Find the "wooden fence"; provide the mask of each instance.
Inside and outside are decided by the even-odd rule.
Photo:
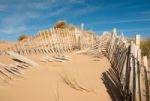
[[[112,99],[115,101],[149,101],[149,85],[148,83],[149,81],[147,57],[145,56],[143,57],[143,61],[142,63],[140,44],[140,35],[136,35],[135,41],[131,41],[131,42],[124,37],[122,33],[119,37],[116,32],[117,31],[113,31],[111,35],[111,39],[107,48],[107,53],[106,51],[107,56],[111,63],[112,67],[105,75],[109,75],[108,76],[113,83],[116,88],[116,85],[119,93],[119,94],[115,95],[118,97],[114,97],[114,94]],[[105,79],[104,75],[103,74],[103,79]],[[114,92],[115,94],[115,91]]]
[[[51,54],[55,53],[56,54],[60,54],[73,51],[73,50],[80,49],[85,49],[92,46],[94,43],[94,35],[91,35],[83,31],[79,30],[76,29],[71,31],[72,30],[64,29],[48,29],[39,32],[35,35],[30,37],[29,39],[22,41],[16,42],[12,45],[5,47],[1,47],[0,51],[0,55],[5,55],[7,50],[8,52],[9,50],[13,51],[22,55],[40,54]]]
[[[148,67],[147,56],[143,56],[143,62],[142,59],[140,45],[140,35],[136,35],[136,40],[131,41],[126,39],[122,33],[119,37],[114,29],[112,33],[108,32],[104,32],[100,37],[88,34],[83,31],[79,30],[72,30],[72,31],[65,29],[46,29],[48,30],[41,31],[36,34],[29,39],[24,41],[17,42],[12,45],[5,47],[1,47],[0,51],[0,55],[4,55],[8,54],[16,58],[18,57],[27,64],[35,64],[35,63],[21,56],[22,55],[43,54],[63,54],[77,50],[80,50],[80,53],[84,53],[100,57],[101,53],[105,55],[109,60],[112,66],[111,67],[106,73],[103,73],[103,77],[102,78],[107,88],[112,89],[109,93],[109,94],[113,95],[111,96],[113,101],[149,101],[149,72]],[[16,67],[11,65],[7,66],[1,63],[0,66],[4,68],[6,66],[10,73],[10,71],[14,73],[16,73]],[[25,66],[21,64],[17,65],[18,67],[24,68]],[[21,54],[16,57],[16,53]],[[5,74],[7,77],[11,77],[9,75]],[[0,70],[3,74],[3,70]],[[116,96],[115,92],[117,92]],[[107,81],[112,81],[110,82]]]

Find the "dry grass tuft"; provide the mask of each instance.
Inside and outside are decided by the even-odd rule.
[[[141,48],[142,56],[148,56],[149,59],[150,57],[150,38],[148,38],[146,39],[141,41]]]
[[[76,78],[71,75],[64,74],[59,76],[61,77],[61,78],[65,84],[74,89],[79,91],[92,92],[94,91],[92,90],[91,90],[85,87],[80,85],[79,82],[76,81],[78,80],[74,79]]]
[[[30,38],[26,35],[23,34],[19,36],[18,41],[23,41],[28,39]]]

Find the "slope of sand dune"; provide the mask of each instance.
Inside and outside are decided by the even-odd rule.
[[[70,57],[71,57],[71,61],[61,63],[59,62],[55,62],[51,63],[51,62],[46,63],[38,62],[39,56],[34,56],[28,57],[32,59],[33,59],[40,64],[39,67],[32,67],[28,69],[25,70],[23,76],[25,78],[16,78],[16,79],[2,85],[0,85],[0,101],[111,101],[111,100],[101,79],[101,74],[107,70],[110,66],[109,62],[108,61],[105,57],[102,58],[98,61],[94,61],[94,58],[84,55],[75,55],[71,54]],[[3,62],[7,63],[7,60]],[[1,57],[0,58],[2,61]]]

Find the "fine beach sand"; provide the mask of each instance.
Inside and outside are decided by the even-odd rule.
[[[101,79],[101,74],[110,68],[110,64],[108,60],[104,57],[98,60],[100,61],[95,61],[93,57],[85,55],[76,55],[72,53],[67,55],[71,57],[71,61],[63,62],[51,62],[45,63],[39,62],[39,60],[41,56],[35,55],[37,56],[27,56],[32,60],[33,60],[39,64],[39,66],[37,67],[31,67],[27,69],[23,70],[23,78],[18,78],[17,76],[14,80],[10,80],[4,83],[0,83],[0,101],[111,101],[111,100]],[[0,56],[0,61],[7,64],[13,62],[9,57],[5,56]],[[70,82],[70,84],[66,84],[65,80],[69,82]]]

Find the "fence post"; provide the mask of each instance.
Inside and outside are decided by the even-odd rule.
[[[112,35],[118,36],[117,35],[117,29],[115,28],[114,27],[112,31]]]
[[[68,29],[67,31],[68,35],[67,33],[68,37],[68,44],[69,52],[72,51],[72,36],[70,31]]]
[[[147,56],[143,56],[144,69],[145,77],[145,85],[146,97],[146,101],[149,101],[149,82],[148,84],[149,80],[149,76],[148,72],[149,74],[148,65]]]
[[[45,30],[43,31],[43,35],[44,41],[43,39],[45,46],[46,52],[49,53],[50,53],[50,51],[48,46],[49,44],[48,43],[48,39],[47,41],[48,37],[48,32],[46,35],[47,30]]]
[[[135,85],[136,81],[135,76],[135,71],[134,58],[133,57],[135,53],[135,44],[132,40],[131,44],[131,48],[130,59],[130,69],[131,67],[130,74],[130,83],[129,87],[132,95],[132,101],[135,101],[135,89],[136,89]]]
[[[140,47],[140,35],[136,35],[136,45],[139,50]]]
[[[47,39],[48,49],[50,53],[52,53],[51,46],[49,39],[50,35],[49,36],[50,33],[48,29],[46,31],[47,35]]]
[[[81,40],[80,34],[79,34],[77,29],[75,29],[75,34],[77,42],[76,44],[78,49],[81,50],[82,45]]]
[[[141,87],[140,82],[140,64],[139,66],[140,62],[141,58],[140,60],[141,56],[140,47],[140,35],[136,35],[135,40],[135,45],[136,43],[135,50],[135,55],[134,56],[135,60],[134,58],[135,64],[135,84],[136,82],[135,87],[136,85],[135,90],[135,94],[136,98],[135,96],[136,100],[137,101],[141,101],[141,92],[140,88],[141,90],[140,85]]]
[[[40,44],[42,48],[44,56],[46,53],[46,51],[44,45],[42,36],[42,32],[40,30],[39,35],[41,41]]]
[[[38,54],[36,52],[35,45],[33,41],[34,41],[34,37],[35,36],[31,35],[30,44],[31,42],[31,48],[33,51],[32,55],[33,54]]]
[[[56,52],[54,43],[53,34],[54,33],[53,29],[49,29],[50,31],[50,36],[49,40],[51,43],[51,45],[53,52],[54,55]]]
[[[143,93],[142,88],[143,88],[142,83],[142,75],[141,70],[142,72],[141,68],[142,70],[141,66],[142,68],[141,63],[141,49],[138,49],[138,58],[137,56],[138,62],[138,84],[139,90],[138,88],[139,94],[139,101],[143,101],[143,96],[142,98]]]
[[[59,54],[62,55],[63,53],[62,45],[61,38],[62,40],[61,35],[61,29],[57,29],[57,40],[58,44]]]

